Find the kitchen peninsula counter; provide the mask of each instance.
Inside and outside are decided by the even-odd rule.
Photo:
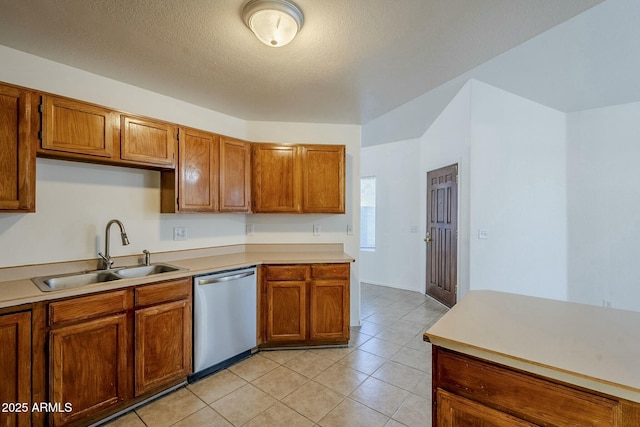
[[[355,259],[344,252],[342,244],[246,244],[158,253],[152,253],[152,262],[168,263],[184,270],[130,279],[123,279],[63,290],[48,292],[41,291],[29,278],[35,277],[70,273],[96,269],[96,260],[73,261],[57,263],[4,268],[0,270],[0,308],[15,306],[37,302],[121,288],[155,282],[256,265],[265,264],[306,264],[329,263],[350,263]],[[129,266],[139,264],[141,255],[134,255],[123,257],[114,257],[116,266]]]
[[[550,379],[632,402],[640,402],[640,312],[635,312],[491,291],[471,291],[455,306],[424,334],[425,341],[429,341],[435,346]],[[437,381],[434,375],[434,388]]]

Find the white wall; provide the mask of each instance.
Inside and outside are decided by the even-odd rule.
[[[248,122],[139,88],[4,47],[0,45],[0,81],[50,92],[110,107],[248,140],[311,143],[347,144],[347,215],[309,215],[181,214],[160,214],[160,172],[43,159],[37,159],[36,200],[36,214],[0,214],[0,267],[94,258],[104,245],[104,228],[109,219],[118,218],[124,222],[131,244],[121,247],[114,231],[111,253],[116,256],[140,253],[144,248],[153,251],[165,251],[254,242],[328,242],[343,243],[348,254],[358,258],[358,225],[359,187],[360,126],[321,124]],[[352,270],[352,323],[359,323],[359,287],[357,262]],[[188,241],[173,241],[173,227],[188,227]],[[255,234],[248,239],[245,235],[246,217],[255,225]],[[321,223],[323,233],[317,237],[312,236],[312,223]],[[346,224],[352,222],[355,234],[346,236]]]
[[[640,311],[640,166],[640,102],[628,104],[568,114],[568,183],[567,187],[569,220],[568,225],[568,290],[569,300],[602,306],[604,300],[610,302],[613,307]]]
[[[458,163],[459,174],[458,215],[458,298],[463,297],[469,289],[490,289],[558,299],[567,299],[566,241],[567,237],[566,186],[566,131],[565,114],[472,79],[454,97],[416,144],[415,140],[365,147],[362,151],[362,176],[377,174],[380,191],[377,208],[377,230],[384,230],[381,242],[384,252],[372,254],[361,252],[362,281],[381,281],[385,284],[424,292],[426,246],[421,242],[426,230],[426,175],[428,171]],[[413,220],[416,213],[421,232],[413,239],[403,241],[399,224],[407,221],[407,212],[396,211],[399,202],[414,212],[408,216]],[[407,281],[392,283],[390,270],[402,272]],[[384,188],[407,188],[389,197],[383,197]],[[489,240],[478,240],[479,228],[489,231]],[[416,170],[414,161],[407,161],[413,155],[420,159]],[[398,159],[406,159],[401,167]]]
[[[563,300],[567,298],[567,270],[566,265],[567,237],[566,180],[566,137],[565,114],[475,80],[471,87],[471,180],[470,265],[471,289],[489,289]],[[485,240],[478,239],[478,229],[487,230],[489,238]]]
[[[376,251],[360,251],[360,267],[361,281],[369,283],[424,292],[424,288],[420,279],[420,249],[423,244],[423,235],[419,231],[421,220],[418,192],[420,187],[419,180],[419,140],[409,140],[378,145],[363,148],[361,154],[361,176],[376,176]],[[419,228],[414,233],[410,230],[414,226]]]

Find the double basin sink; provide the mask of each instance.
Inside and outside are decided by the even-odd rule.
[[[88,285],[131,278],[138,278],[177,271],[185,269],[168,264],[162,263],[154,263],[150,265],[144,265],[114,268],[109,270],[99,270],[77,273],[39,277],[31,279],[42,291],[47,292],[58,290],[80,287]]]

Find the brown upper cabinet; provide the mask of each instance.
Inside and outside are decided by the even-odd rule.
[[[179,135],[178,173],[168,172],[162,172],[162,212],[216,212],[218,208],[218,179],[219,157],[219,136],[214,134],[181,127]],[[174,175],[178,176],[176,182]]]
[[[175,124],[122,112],[86,102],[0,83],[0,212],[35,212],[35,156],[41,156],[65,160],[161,170],[161,213],[194,212],[291,213],[345,213],[345,146],[265,143],[255,143],[179,126]],[[36,110],[39,101],[40,116]]]
[[[253,212],[260,213],[345,213],[345,145],[286,145],[285,144],[253,144]]]
[[[153,165],[173,169],[176,162],[175,158],[177,131],[177,125],[151,119],[128,115],[121,115],[121,159],[143,165]]]
[[[38,104],[36,95],[30,91],[7,85],[0,85],[0,212],[35,212],[35,151],[37,142],[38,122],[37,110],[33,107]]]
[[[251,144],[247,142],[223,136],[220,140],[220,201],[219,208],[220,212],[250,212],[251,185]]]
[[[100,106],[67,98],[50,95],[43,95],[41,108],[42,116],[42,126],[41,145],[38,150],[38,154],[43,156],[71,160],[155,169],[174,169],[176,161],[175,156],[176,149],[177,125],[147,118],[125,114]]]
[[[163,171],[161,177],[161,212],[166,213],[189,212],[248,212],[250,207],[250,143],[243,141],[189,128],[180,128],[178,155],[178,171]]]
[[[327,145],[303,145],[301,158],[303,175],[302,182],[302,211],[306,213],[345,213],[345,146]]]
[[[42,140],[39,153],[48,156],[76,159],[85,159],[90,161],[111,160],[117,157],[118,149],[117,145],[118,131],[118,114],[114,111],[95,105],[65,98],[47,95],[42,95]]]
[[[252,171],[253,176],[252,185],[253,213],[296,213],[301,211],[301,203],[300,199],[301,189],[300,151],[299,146],[292,145],[272,144],[253,144]]]

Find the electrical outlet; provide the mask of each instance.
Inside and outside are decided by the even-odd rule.
[[[174,241],[178,241],[187,240],[187,228],[185,227],[174,227],[173,232],[174,232],[173,239]]]
[[[248,236],[252,236],[254,233],[254,225],[252,224],[246,224],[246,235]]]
[[[602,302],[602,306],[604,307],[611,308],[612,306],[612,302],[609,300],[603,299]]]
[[[313,227],[313,235],[315,236],[319,236],[321,232],[321,226],[318,224],[314,224]]]
[[[347,236],[348,235],[353,235],[353,228],[351,224],[347,224],[346,229]]]
[[[416,225],[412,225],[411,227],[410,225],[410,233],[418,233],[419,229],[420,228]]]
[[[484,229],[479,229],[478,232],[478,239],[488,239],[489,237],[488,232],[489,234],[488,230]]]

